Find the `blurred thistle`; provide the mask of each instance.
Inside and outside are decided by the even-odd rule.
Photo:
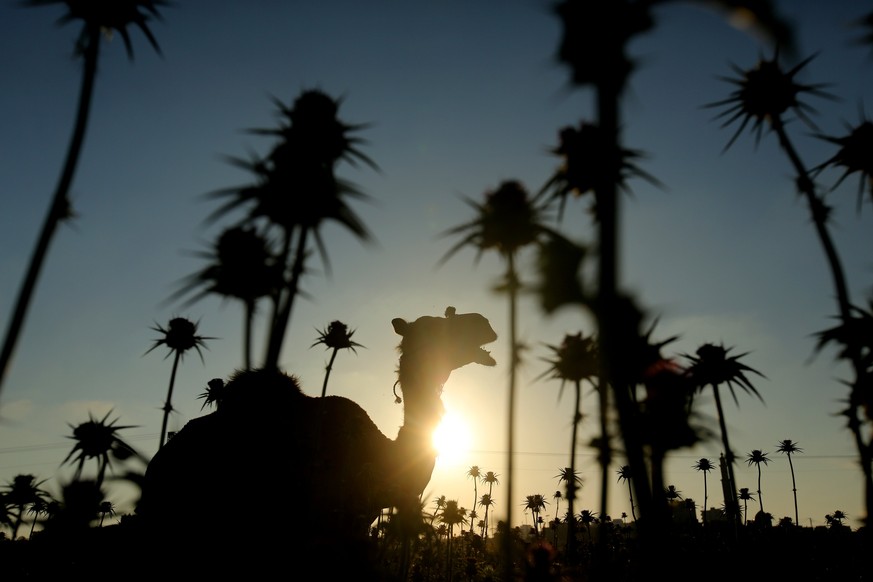
[[[784,125],[784,115],[792,112],[813,131],[818,129],[810,116],[816,112],[813,108],[801,101],[800,97],[807,94],[825,98],[834,99],[832,95],[824,91],[825,84],[805,84],[797,82],[795,78],[798,74],[816,55],[811,56],[785,71],[779,63],[779,51],[770,59],[761,58],[753,68],[744,70],[731,63],[731,67],[738,76],[733,78],[723,77],[722,79],[739,87],[728,98],[707,104],[706,108],[728,107],[714,118],[717,119],[728,118],[722,123],[721,128],[727,127],[739,120],[740,124],[722,151],[727,151],[751,121],[756,145],[759,143],[765,126],[780,128]]]
[[[849,133],[840,137],[830,136],[819,134],[818,137],[839,147],[838,151],[830,158],[811,170],[814,173],[826,167],[831,166],[843,169],[843,173],[831,187],[831,191],[835,190],[848,176],[855,173],[859,174],[857,212],[861,213],[865,191],[865,187],[870,196],[871,203],[873,203],[873,161],[870,154],[873,149],[873,123],[865,118],[862,122],[850,129]]]
[[[99,488],[104,481],[106,470],[111,468],[110,453],[115,458],[125,459],[138,453],[118,435],[119,431],[130,428],[137,428],[133,426],[116,426],[117,419],[107,423],[111,410],[102,419],[97,420],[89,412],[89,420],[76,425],[69,425],[73,430],[72,436],[68,437],[75,441],[75,445],[62,462],[62,464],[73,461],[76,465],[73,480],[77,481],[81,479],[85,462],[90,459],[94,459],[97,463],[97,471],[96,484]]]
[[[140,29],[158,54],[160,50],[147,22],[152,18],[160,18],[158,7],[166,4],[163,0],[118,0],[104,1],[82,0],[24,0],[22,6],[37,7],[59,4],[66,5],[68,12],[58,20],[59,25],[80,19],[84,23],[76,44],[76,54],[84,59],[83,73],[76,116],[72,136],[58,181],[11,315],[0,355],[0,391],[3,384],[40,273],[52,239],[59,223],[76,216],[69,197],[69,193],[82,149],[91,106],[99,56],[100,40],[102,35],[110,36],[114,30],[122,36],[129,59],[133,60],[133,51],[127,27],[133,24]]]

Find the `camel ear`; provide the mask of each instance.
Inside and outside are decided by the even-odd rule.
[[[408,329],[409,325],[403,318],[394,318],[392,321],[392,325],[396,333],[403,337]]]

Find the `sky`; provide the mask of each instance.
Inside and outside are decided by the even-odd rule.
[[[442,233],[474,217],[470,201],[511,178],[537,192],[561,163],[551,152],[561,128],[593,118],[593,95],[570,85],[568,70],[555,59],[562,28],[548,2],[277,1],[229,2],[185,0],[161,9],[162,20],[149,23],[162,51],[158,56],[138,29],[130,29],[135,59],[129,60],[118,34],[103,44],[89,125],[71,193],[76,218],[56,232],[0,395],[0,485],[20,474],[34,474],[53,493],[71,469],[62,462],[72,446],[72,427],[93,417],[116,420],[122,437],[149,458],[157,446],[172,361],[162,347],[146,353],[173,316],[196,320],[207,349],[186,355],[177,374],[170,431],[207,412],[198,398],[211,378],[227,378],[242,365],[242,308],[212,296],[189,306],[165,301],[184,278],[205,265],[194,253],[206,250],[221,226],[203,224],[216,205],[205,193],[247,183],[250,177],[223,157],[265,153],[272,141],[244,130],[278,125],[273,98],[289,104],[305,89],[319,89],[341,100],[340,119],[365,124],[362,149],[380,169],[341,165],[337,174],[357,184],[370,198],[350,203],[376,239],[366,246],[334,224],[324,227],[331,271],[316,261],[303,283],[307,296],[295,306],[280,365],[300,378],[307,394],[319,396],[329,352],[313,343],[332,320],[345,322],[363,348],[338,354],[327,391],[356,400],[386,435],[395,438],[403,416],[392,395],[399,339],[390,320],[442,314],[447,306],[487,316],[500,338],[491,346],[497,367],[466,366],[452,373],[442,395],[456,434],[467,435],[465,447],[442,453],[424,496],[429,509],[439,494],[471,508],[474,492],[470,466],[497,473],[494,518],[505,517],[507,472],[508,301],[491,290],[504,268],[498,257],[463,250],[439,267],[438,262],[456,241]],[[721,128],[711,104],[733,91],[731,64],[748,69],[771,49],[709,8],[678,2],[656,10],[656,28],[629,45],[639,63],[622,103],[624,145],[646,153],[638,165],[665,185],[661,189],[636,178],[622,199],[620,284],[647,310],[656,340],[678,337],[664,349],[667,356],[691,352],[704,342],[723,343],[764,377],[751,376],[764,402],[744,393],[724,401],[739,486],[757,490],[757,471],[742,460],[755,448],[769,453],[761,484],[767,511],[777,518],[794,515],[791,476],[786,456],[776,452],[777,442],[790,438],[804,449],[794,457],[801,525],[824,525],[825,515],[841,509],[855,528],[864,514],[862,482],[855,448],[840,411],[848,372],[828,349],[814,357],[815,333],[833,325],[836,306],[827,266],[787,163],[772,136],[743,134],[729,150],[723,151],[735,128]],[[56,26],[63,5],[27,9],[5,0],[0,6],[0,321],[6,326],[70,142],[82,65],[72,55],[79,24]],[[519,312],[519,339],[526,347],[518,384],[513,496],[515,524],[531,523],[522,510],[527,494],[543,494],[546,520],[567,509],[553,498],[561,468],[569,466],[573,392],[544,375],[551,350],[566,334],[596,331],[589,313],[573,307],[546,315],[533,298],[525,297]],[[820,133],[841,136],[871,108],[873,60],[851,23],[873,9],[867,2],[794,0],[775,3],[794,24],[801,56],[817,55],[797,76],[804,83],[826,83],[840,101],[809,97]],[[872,212],[869,195],[859,212],[854,175],[833,193],[833,231],[855,303],[866,304],[873,291]],[[703,506],[704,477],[691,467],[702,457],[716,463],[722,447],[714,440],[674,452],[667,461],[667,482]],[[576,464],[584,482],[575,509],[600,510],[599,466],[588,442],[595,432],[596,415],[584,419]],[[821,163],[836,151],[798,121],[789,127],[808,166]],[[582,243],[595,236],[584,201],[570,199],[560,229]],[[614,520],[631,513],[626,486],[616,478],[621,456],[610,470],[609,511]],[[119,513],[129,512],[135,492],[118,485],[107,494]],[[717,432],[714,402],[704,392],[697,409]],[[710,473],[708,506],[718,507],[718,474]],[[593,412],[597,398],[586,388],[582,412]],[[822,175],[826,187],[839,175]]]

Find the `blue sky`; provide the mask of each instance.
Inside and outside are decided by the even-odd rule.
[[[445,495],[469,507],[474,492],[466,473],[471,465],[506,476],[507,301],[489,290],[503,268],[496,258],[463,251],[441,268],[436,264],[454,241],[439,234],[473,217],[462,197],[477,199],[505,179],[518,179],[535,192],[560,163],[550,152],[560,128],[592,115],[591,94],[568,86],[568,73],[554,58],[562,29],[546,2],[278,2],[213,2],[199,0],[162,9],[163,20],[150,23],[164,56],[157,56],[137,29],[130,30],[136,58],[130,63],[119,36],[104,44],[84,150],[71,193],[77,217],[55,237],[0,397],[0,484],[23,472],[53,481],[70,446],[71,426],[111,411],[131,443],[149,456],[156,448],[171,362],[160,349],[144,355],[158,335],[151,329],[177,315],[199,321],[201,335],[212,337],[202,363],[195,353],[185,358],[177,380],[171,431],[203,413],[198,396],[212,377],[228,377],[241,363],[242,309],[212,297],[187,307],[163,304],[181,278],[203,267],[192,251],[204,250],[216,232],[202,223],[215,206],[203,194],[248,181],[248,176],[221,158],[265,151],[271,141],[242,131],[277,124],[271,95],[289,104],[304,89],[318,88],[343,100],[339,115],[349,123],[366,123],[364,150],[382,170],[343,166],[338,171],[372,197],[354,207],[378,242],[366,247],[334,225],[324,229],[333,272],[315,268],[303,285],[311,298],[297,303],[281,364],[302,379],[308,394],[319,395],[328,353],[311,345],[331,320],[346,322],[366,349],[339,354],[329,392],[355,399],[392,439],[403,417],[392,396],[398,338],[390,327],[392,318],[442,314],[447,305],[487,316],[500,336],[492,351],[499,367],[458,369],[444,388],[446,407],[470,426],[470,453],[440,460],[426,496]],[[793,516],[789,464],[774,448],[788,437],[805,449],[795,458],[801,521],[818,525],[837,508],[856,519],[863,514],[861,480],[850,435],[839,416],[845,373],[828,351],[813,360],[814,333],[831,325],[835,307],[829,275],[803,203],[794,191],[788,164],[767,133],[758,146],[748,133],[722,153],[733,129],[722,129],[704,104],[723,99],[734,87],[718,77],[732,74],[730,62],[747,69],[769,49],[713,12],[684,2],[657,10],[657,28],[630,45],[640,62],[622,106],[626,146],[646,152],[640,166],[667,186],[663,191],[637,179],[623,201],[621,281],[658,320],[655,338],[679,337],[667,353],[691,352],[703,342],[725,343],[767,377],[755,380],[765,403],[743,395],[726,409],[732,444],[739,458],[755,448],[772,453],[762,481],[768,513]],[[66,152],[78,97],[81,64],[71,57],[78,25],[54,26],[62,6],[25,9],[7,1],[0,5],[0,197],[0,321],[7,321]],[[518,392],[518,451],[514,486],[519,522],[525,495],[539,493],[551,501],[560,468],[568,465],[572,399],[554,380],[543,380],[545,344],[558,344],[566,333],[594,331],[588,314],[569,308],[548,316],[527,300],[520,314],[520,338],[529,346]],[[777,1],[796,25],[801,55],[819,54],[801,73],[801,81],[828,83],[841,102],[810,98],[822,133],[841,136],[871,105],[873,65],[869,48],[851,44],[861,34],[848,26],[873,6],[858,2]],[[834,231],[856,303],[868,300],[873,283],[870,200],[856,213],[857,181],[852,177],[834,195]],[[668,466],[668,482],[702,505],[703,477],[691,468],[700,457],[719,458],[717,441],[675,453]],[[592,451],[582,448],[578,464],[585,481],[577,509],[599,510],[598,470]],[[809,166],[825,161],[834,151],[797,121],[791,127]],[[595,233],[580,201],[570,200],[562,227],[577,240],[590,240]],[[611,477],[610,514],[630,513],[624,487]],[[756,489],[754,467],[737,467],[739,486]],[[699,405],[715,429],[715,408],[704,394]],[[586,444],[596,423],[592,414],[582,427]],[[493,490],[499,516],[506,501],[499,486]],[[130,491],[119,490],[112,500],[123,509]],[[586,391],[582,407],[590,410],[597,401]]]

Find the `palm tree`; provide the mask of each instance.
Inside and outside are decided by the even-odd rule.
[[[629,492],[630,499],[631,513],[634,520],[636,522],[636,517],[634,504],[633,489],[631,481],[632,474],[630,465],[624,465],[617,471],[618,477],[618,481],[623,481],[627,483]]]
[[[147,461],[119,436],[118,431],[137,427],[133,426],[116,426],[117,419],[107,423],[111,410],[101,419],[97,421],[89,412],[89,420],[75,426],[70,425],[74,432],[70,438],[75,441],[75,445],[62,462],[62,465],[75,457],[76,467],[73,478],[73,482],[81,480],[84,463],[89,459],[95,459],[97,463],[97,477],[95,481],[98,490],[104,481],[106,470],[111,467],[110,453],[115,458],[124,459],[135,456]]]
[[[203,363],[203,355],[200,347],[206,347],[205,340],[214,339],[197,335],[198,324],[182,317],[173,317],[166,328],[157,325],[151,329],[162,334],[146,352],[146,354],[163,344],[170,350],[164,358],[174,355],[173,363],[167,396],[163,408],[163,418],[159,444],[159,449],[165,444],[169,415],[173,411],[172,398],[178,366],[187,351],[191,349],[196,349]]]
[[[66,0],[25,0],[23,5],[36,7],[54,4],[66,4],[68,12],[58,22],[62,24],[81,19],[82,28],[76,44],[76,55],[83,58],[84,64],[77,112],[71,140],[60,176],[11,317],[0,356],[0,389],[5,378],[7,369],[19,335],[44,261],[51,241],[58,226],[62,221],[71,219],[75,215],[69,197],[69,193],[82,149],[90,111],[99,58],[101,41],[107,32],[117,31],[123,40],[129,60],[133,61],[133,51],[127,26],[135,25],[144,34],[156,52],[161,53],[159,46],[148,25],[149,20],[153,17],[160,19],[158,7],[167,4],[161,0],[118,0],[109,3],[73,2]]]
[[[49,498],[49,494],[40,487],[46,480],[37,481],[35,476],[28,474],[19,474],[6,486],[3,495],[4,506],[14,509],[14,522],[12,526],[12,540],[16,539],[18,531],[23,522],[27,508],[36,503],[43,502]]]
[[[464,199],[477,213],[477,218],[444,231],[445,236],[463,235],[461,239],[446,252],[438,264],[442,264],[464,247],[470,246],[476,249],[476,262],[485,251],[495,250],[506,265],[503,281],[498,287],[499,291],[507,292],[509,299],[509,329],[510,361],[508,394],[507,468],[509,477],[507,485],[507,523],[512,523],[513,502],[514,429],[516,382],[522,346],[517,343],[517,302],[521,285],[516,266],[519,253],[526,247],[533,245],[543,246],[549,239],[563,239],[560,235],[542,222],[543,209],[536,205],[521,182],[514,180],[505,180],[494,190],[486,191],[484,203],[477,203],[469,199]],[[511,567],[511,536],[504,536],[504,565],[507,570]]]
[[[748,454],[746,459],[748,466],[756,465],[757,469],[757,491],[760,509],[761,512],[764,512],[763,503],[763,499],[761,489],[761,464],[767,465],[770,461],[767,455],[769,454],[757,449]]]
[[[282,268],[266,237],[251,226],[235,226],[226,229],[221,233],[211,252],[195,253],[211,262],[202,270],[183,279],[179,289],[171,295],[168,301],[181,297],[196,289],[201,290],[186,301],[183,306],[189,306],[207,295],[212,294],[241,301],[244,307],[243,357],[245,369],[250,369],[254,320],[258,300],[275,296],[282,283]]]
[[[798,444],[790,439],[785,439],[777,442],[777,452],[785,454],[788,458],[792,480],[792,489],[793,493],[795,514],[794,523],[799,525],[799,519],[797,497],[797,492],[795,476],[791,455],[794,454],[802,453],[803,449],[798,446]]]
[[[703,472],[704,478],[704,493],[703,516],[703,525],[706,526],[707,522],[708,495],[707,482],[707,473],[715,468],[707,458],[700,458],[692,467],[699,472]]]
[[[474,486],[474,493],[470,524],[470,532],[472,533],[473,529],[474,517],[478,517],[475,515],[475,509],[477,505],[478,497],[478,482],[481,477],[481,472],[479,466],[474,465],[469,468],[466,475],[473,480]]]
[[[699,392],[709,385],[712,389],[718,415],[721,438],[728,471],[730,499],[727,509],[728,516],[735,524],[739,524],[739,516],[734,469],[735,456],[730,446],[724,409],[720,393],[720,385],[727,384],[735,403],[738,404],[735,389],[735,385],[764,401],[746,374],[764,375],[740,361],[747,353],[731,356],[729,355],[732,348],[726,348],[722,345],[706,343],[698,347],[694,355],[684,354],[691,363],[687,370]]]
[[[738,495],[738,500],[743,501],[743,505],[744,525],[747,524],[747,502],[750,500],[755,501],[755,498],[753,494],[751,494],[748,488],[740,488]]]
[[[213,198],[231,197],[210,218],[215,218],[233,210],[250,207],[244,223],[267,222],[267,228],[279,230],[277,259],[285,274],[282,287],[273,299],[273,312],[269,326],[264,368],[276,369],[295,300],[299,294],[301,278],[307,270],[306,261],[313,251],[310,247],[313,239],[326,272],[330,274],[330,264],[321,232],[322,226],[328,221],[336,221],[363,242],[372,242],[373,236],[346,202],[346,197],[367,198],[354,185],[337,177],[335,169],[342,160],[354,164],[360,160],[375,169],[376,165],[358,149],[359,139],[351,134],[363,125],[350,125],[337,118],[341,100],[335,100],[320,90],[310,89],[300,93],[290,107],[273,99],[283,123],[276,129],[252,129],[251,133],[276,137],[279,141],[264,158],[251,161],[228,157],[230,163],[250,172],[255,176],[255,183],[223,189],[210,193]]]
[[[355,347],[365,347],[351,340],[356,330],[350,330],[346,324],[336,320],[331,322],[326,330],[321,330],[319,338],[309,347],[313,347],[320,343],[332,350],[330,359],[326,367],[326,371],[321,396],[325,397],[329,377],[337,354],[340,349],[347,349],[357,354]]]

